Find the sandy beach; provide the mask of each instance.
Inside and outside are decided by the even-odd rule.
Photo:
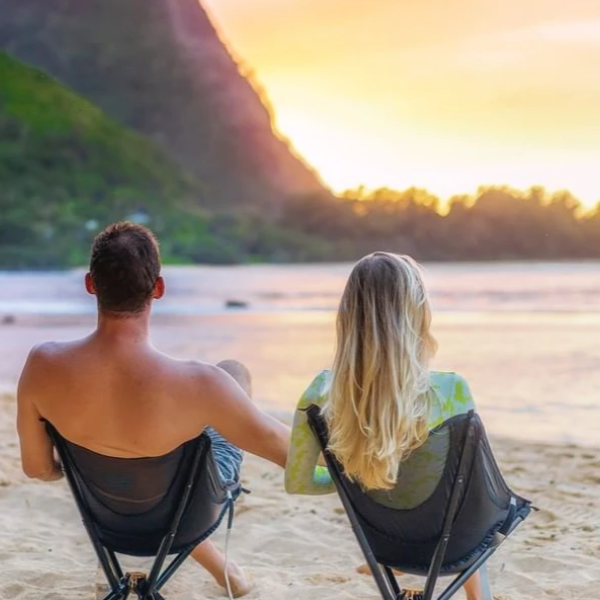
[[[597,599],[600,576],[600,453],[574,446],[545,445],[494,439],[494,448],[507,479],[519,492],[532,499],[540,508],[489,563],[495,600]],[[353,572],[362,559],[336,497],[315,498],[287,496],[282,489],[282,471],[252,456],[245,463],[244,482],[253,490],[238,506],[230,555],[243,567],[256,585],[248,600],[288,600],[378,599],[372,580]],[[96,561],[65,483],[45,484],[28,481],[21,475],[16,435],[14,431],[15,405],[13,396],[5,393],[0,401],[0,597],[4,600],[93,600]],[[221,591],[201,568],[190,561],[164,592],[170,600],[216,599],[222,597]],[[222,546],[224,539],[222,530],[213,538]],[[126,561],[125,565],[140,566],[136,559]],[[418,579],[408,578],[411,583],[418,584]]]
[[[600,463],[597,395],[600,373],[600,320],[594,310],[570,314],[541,312],[487,313],[472,311],[459,313],[437,312],[433,329],[441,345],[435,367],[461,372],[470,382],[502,469],[510,485],[540,508],[490,561],[490,572],[495,600],[594,600],[600,598]],[[95,323],[92,314],[37,315],[23,311],[12,324],[0,324],[0,600],[95,600],[96,560],[65,482],[47,484],[29,481],[21,474],[15,423],[15,391],[19,372],[31,346],[43,340],[73,339],[89,332]],[[336,497],[290,497],[283,490],[283,472],[261,460],[248,456],[243,473],[245,485],[253,491],[238,506],[230,554],[256,584],[248,600],[354,600],[379,598],[372,579],[354,572],[361,561],[360,552]],[[189,315],[160,314],[153,320],[152,337],[157,347],[175,356],[216,361],[229,356],[247,362],[255,377],[256,402],[287,420],[298,397],[314,373],[329,363],[333,346],[333,311],[250,310]],[[164,592],[169,600],[217,599],[224,595],[201,568],[189,561]],[[176,300],[190,298],[183,275],[170,288]],[[36,296],[29,291],[45,280],[33,278],[21,295]],[[125,559],[125,567],[144,567],[134,559]],[[18,305],[19,291],[12,279],[10,289]],[[213,539],[222,547],[225,533],[219,530]],[[214,290],[204,272],[201,280],[206,289]],[[408,585],[419,586],[419,579],[407,578]],[[458,286],[454,273],[448,287]],[[482,283],[473,278],[472,288]]]

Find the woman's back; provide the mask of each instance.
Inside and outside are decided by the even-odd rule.
[[[331,375],[329,371],[322,371],[312,382],[299,401],[294,419],[290,451],[286,468],[286,489],[289,493],[300,494],[321,494],[335,491],[326,469],[316,468],[321,449],[306,419],[305,409],[313,404],[322,407],[326,404]],[[393,508],[409,508],[417,503],[432,490],[441,475],[445,453],[444,440],[433,437],[426,441],[433,452],[415,452],[401,465],[397,485],[391,490],[373,490],[368,493],[377,501]],[[430,393],[428,404],[427,426],[430,431],[451,417],[468,412],[476,407],[467,382],[462,376],[452,372],[432,372],[430,374]],[[403,470],[411,480],[402,477]]]

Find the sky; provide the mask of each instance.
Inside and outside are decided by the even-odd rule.
[[[202,0],[224,40],[272,101],[277,127],[336,192],[359,186],[401,188],[421,186],[445,199],[455,194],[475,192],[480,185],[506,184],[523,189],[540,184],[550,190],[569,189],[588,206],[600,202],[600,0]]]

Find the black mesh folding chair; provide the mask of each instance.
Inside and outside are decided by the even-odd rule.
[[[211,450],[211,439],[205,433],[161,457],[129,459],[108,457],[91,451],[65,440],[51,424],[47,423],[47,429],[60,457],[64,471],[84,524],[107,580],[110,590],[103,600],[119,600],[128,598],[132,593],[140,600],[164,600],[160,591],[198,544],[210,536],[219,526],[225,515],[229,513],[228,528],[232,527],[233,505],[241,490],[239,482],[227,486],[222,483]],[[149,573],[124,573],[116,554],[155,558]],[[168,555],[175,555],[166,566]]]
[[[500,545],[530,513],[532,504],[511,491],[504,480],[494,458],[481,420],[473,411],[450,419],[432,431],[426,443],[413,453],[402,466],[397,487],[390,491],[367,492],[345,476],[342,467],[328,448],[328,429],[319,407],[313,405],[307,409],[308,422],[319,441],[333,480],[358,542],[384,600],[403,600],[409,598],[432,600],[439,575],[455,575],[454,579],[437,598],[441,600],[449,600],[475,571],[481,572],[485,600],[492,600],[485,564]],[[424,590],[416,594],[401,589],[393,572],[395,568],[407,573],[426,577]],[[401,496],[404,505],[398,509],[398,500]]]

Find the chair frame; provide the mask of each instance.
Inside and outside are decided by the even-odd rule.
[[[372,573],[379,591],[383,600],[408,600],[407,592],[401,588],[392,570],[392,566],[380,564],[374,554],[354,508],[353,504],[342,483],[343,474],[328,447],[328,440],[321,437],[316,423],[318,407],[314,406],[307,409],[308,422],[321,447],[327,466],[364,557]],[[459,501],[467,476],[466,470],[474,457],[475,446],[468,447],[467,443],[474,430],[473,414],[470,414],[464,442],[443,521],[442,533],[432,558],[428,572],[423,574],[426,578],[424,592],[417,598],[424,600],[432,600],[438,578],[442,575],[442,566],[446,550],[452,534],[452,526],[459,507]],[[523,521],[523,517],[517,517],[508,529],[501,528],[486,550],[467,568],[458,574],[455,578],[435,600],[450,600],[469,578],[479,570],[484,600],[493,600],[488,578],[486,563],[505,540]],[[510,517],[517,505],[511,504]]]
[[[170,563],[165,565],[192,493],[203,452],[201,443],[195,450],[186,484],[176,512],[165,536],[163,537],[148,576],[143,573],[124,573],[115,552],[102,544],[100,534],[74,472],[75,466],[71,457],[62,440],[53,429],[49,427],[48,432],[59,455],[66,478],[79,511],[84,525],[111,590],[102,600],[125,600],[132,594],[136,594],[139,600],[166,600],[159,592],[171,578],[200,542],[211,534],[220,524],[226,512],[229,511],[228,528],[232,526],[234,501],[231,492],[228,492],[228,499],[215,525],[196,542],[190,544],[177,553]]]

